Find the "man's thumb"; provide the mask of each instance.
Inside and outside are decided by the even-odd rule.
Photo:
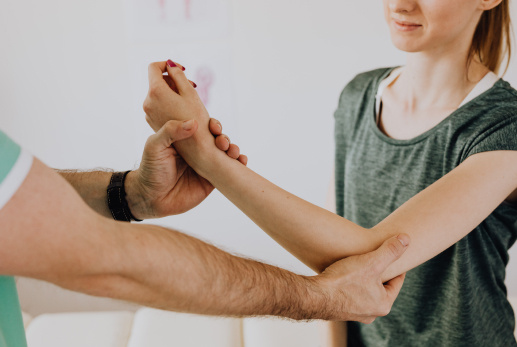
[[[196,132],[198,125],[195,120],[183,121],[185,122],[172,120],[166,123],[157,133],[157,142],[162,146],[166,147],[170,147],[174,142],[182,140],[190,137]]]
[[[406,250],[411,240],[408,234],[401,234],[396,236],[392,237],[384,242],[377,250],[371,253],[371,255],[374,259],[374,266],[376,274],[381,274],[394,262],[399,259]]]

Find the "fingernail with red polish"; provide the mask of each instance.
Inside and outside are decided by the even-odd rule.
[[[192,82],[194,88],[197,88],[197,84],[194,82]]]
[[[168,61],[167,59],[167,65],[170,67],[175,67],[177,66],[174,62],[169,59]]]
[[[185,72],[186,68],[182,66],[182,68],[181,66],[183,72],[184,70]]]

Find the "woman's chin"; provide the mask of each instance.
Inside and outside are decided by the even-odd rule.
[[[409,53],[414,53],[418,52],[423,51],[423,49],[422,45],[418,43],[415,39],[402,38],[398,37],[393,37],[392,35],[392,42],[395,47],[400,50]]]

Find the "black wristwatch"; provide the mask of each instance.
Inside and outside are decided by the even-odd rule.
[[[128,205],[126,198],[126,194],[124,186],[125,179],[127,175],[131,170],[124,172],[115,172],[112,176],[109,184],[107,190],[107,194],[108,206],[112,215],[114,219],[118,221],[122,221],[131,222],[132,220],[140,222],[143,220],[136,219],[131,212]]]

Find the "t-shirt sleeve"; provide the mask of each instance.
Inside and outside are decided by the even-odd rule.
[[[0,210],[2,209],[17,191],[27,176],[32,166],[33,158],[30,154],[13,141],[4,133],[0,130]]]
[[[478,136],[470,145],[466,155],[465,159],[472,155],[483,152],[506,150],[517,151],[517,116],[513,116],[503,121],[488,129]]]

